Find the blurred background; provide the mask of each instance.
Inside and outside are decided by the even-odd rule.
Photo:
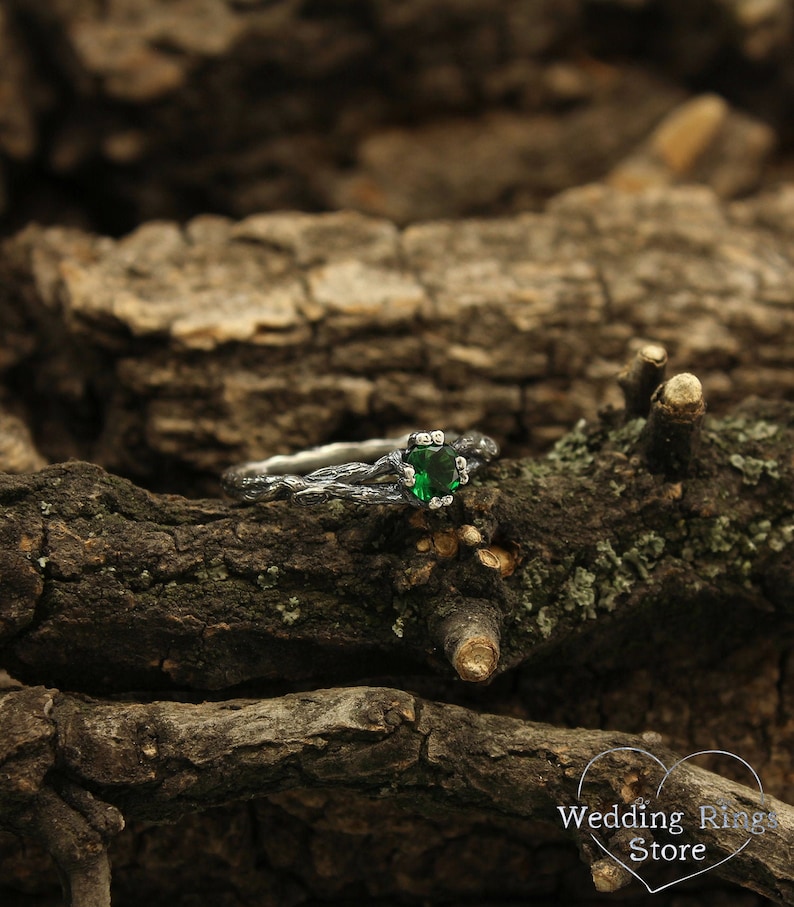
[[[324,210],[351,208],[407,223],[425,219],[531,211],[562,189],[602,178],[629,190],[680,181],[704,182],[729,199],[794,175],[794,11],[786,0],[184,0],[4,0],[0,6],[0,216],[4,233],[30,221],[73,224],[117,236],[152,218],[184,219],[209,211],[237,218],[268,209]]]

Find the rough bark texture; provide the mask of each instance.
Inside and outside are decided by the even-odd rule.
[[[655,340],[667,345],[673,370],[696,371],[713,412],[752,394],[781,399],[794,393],[794,346],[780,340],[794,333],[794,193],[790,190],[723,206],[708,190],[656,190],[634,196],[595,185],[559,196],[546,212],[507,220],[423,224],[400,231],[389,223],[352,214],[256,216],[237,223],[202,217],[182,229],[172,224],[148,224],[120,241],[69,230],[31,227],[5,243],[0,264],[0,323],[8,340],[4,353],[10,407],[27,413],[43,452],[53,459],[81,456],[165,491],[217,493],[216,475],[233,462],[340,438],[376,436],[424,425],[488,431],[516,455],[546,448],[583,416],[590,418],[607,402],[620,403],[615,377],[632,342]]]
[[[777,183],[791,168],[794,17],[789,0],[343,0],[108,0],[5,0],[0,6],[0,653],[0,901],[4,907],[108,906],[195,907],[289,907],[316,904],[648,904],[648,891],[599,846],[628,861],[628,834],[565,833],[556,806],[580,803],[630,810],[640,798],[689,810],[723,800],[752,814],[763,805],[755,776],[737,759],[700,756],[677,767],[658,793],[660,762],[628,751],[592,763],[583,798],[577,788],[587,763],[610,746],[635,746],[671,763],[697,750],[731,750],[757,769],[775,823],[717,869],[653,896],[654,907],[750,907],[794,901],[794,773],[794,619],[794,191]],[[391,435],[417,428],[482,429],[502,442],[505,454],[440,513],[334,504],[305,510],[286,502],[244,508],[219,499],[218,474],[231,463],[332,440]],[[742,829],[689,827],[679,843],[707,842],[712,861],[737,849]]]
[[[791,407],[757,404],[707,428],[693,475],[676,483],[643,467],[642,419],[610,430],[606,424],[571,434],[546,461],[516,461],[491,469],[489,478],[466,492],[451,513],[429,515],[337,504],[311,510],[282,502],[251,508],[152,495],[86,464],[74,463],[4,480],[4,663],[21,679],[90,690],[213,690],[248,683],[249,689],[274,690],[284,681],[313,684],[442,671],[444,643],[436,634],[451,609],[478,611],[483,601],[503,615],[501,671],[531,657],[538,667],[506,701],[525,717],[557,717],[609,701],[611,686],[642,681],[658,699],[651,711],[620,690],[621,727],[650,728],[683,747],[741,748],[776,792],[789,793],[792,689],[787,664],[794,590]],[[249,717],[268,705],[66,705],[58,718],[55,762],[68,780],[131,816],[159,820],[271,789],[215,757],[229,734],[245,755],[260,748],[236,736],[259,723]],[[229,787],[190,768],[182,781],[170,782],[159,765],[194,761],[177,738],[171,755],[161,752],[162,710],[197,721],[183,732]],[[783,866],[790,866],[786,840],[767,837],[761,858],[773,867],[724,875],[789,903]],[[96,824],[89,822],[61,863],[85,886],[85,862],[94,874]],[[130,770],[143,787],[139,807],[102,740],[135,740]],[[741,691],[726,699],[726,676],[749,657],[767,666],[743,703]],[[51,823],[52,805],[38,800],[10,826],[30,834]],[[358,786],[377,763],[368,749],[346,767]],[[177,796],[186,783],[196,787],[175,813],[158,812],[158,797]],[[499,761],[495,782],[509,801],[524,800]],[[412,683],[455,698],[455,687],[427,676]],[[481,541],[469,549],[454,527],[474,524]],[[468,711],[444,717],[455,726],[490,720]],[[608,678],[582,696],[583,672],[594,670]],[[549,696],[549,664],[568,664],[567,679],[552,675],[556,694]],[[277,749],[288,745],[277,725],[263,718]],[[731,709],[720,717],[707,704],[718,694]],[[699,684],[694,690],[687,679],[696,652]],[[690,733],[680,722],[682,701],[692,716]],[[601,885],[601,853],[588,853]],[[583,734],[543,730],[573,742]],[[306,787],[291,769],[286,787]],[[60,811],[64,794],[44,789]],[[729,602],[732,620],[715,636]],[[316,694],[307,692],[288,702],[311,703]],[[399,774],[390,756],[381,772]],[[581,761],[598,754],[585,743]],[[323,698],[319,711],[337,714]],[[763,742],[751,729],[762,722]]]
[[[119,831],[116,805],[129,817],[161,822],[216,804],[279,790],[320,791],[319,805],[328,791],[351,790],[360,795],[389,800],[432,817],[465,817],[509,831],[517,842],[525,842],[532,825],[553,826],[558,807],[581,801],[596,805],[615,801],[628,806],[638,796],[654,794],[659,766],[640,766],[638,753],[615,753],[588,769],[584,796],[577,785],[593,755],[618,747],[647,748],[650,739],[597,731],[563,730],[425,701],[402,691],[377,688],[322,690],[263,701],[231,700],[216,704],[105,702],[81,699],[39,689],[5,693],[1,707],[31,721],[31,697],[39,698],[38,720],[55,740],[49,784],[84,785],[95,838]],[[794,899],[791,855],[794,809],[767,796],[763,808],[777,816],[778,825],[726,863],[720,873],[788,904]],[[758,791],[683,763],[670,777],[670,801],[685,811],[696,812],[699,805],[727,797],[747,809],[757,810]],[[17,806],[15,820],[23,829],[31,814],[61,814],[65,802],[37,779]],[[732,855],[743,836],[717,829],[702,836],[719,860]],[[587,833],[574,836],[597,881],[604,883],[602,853]],[[92,853],[90,840],[76,843],[72,863]],[[654,751],[671,768],[677,758],[656,743]],[[526,875],[516,878],[515,892],[532,891]],[[619,836],[605,836],[606,845],[620,854]],[[75,898],[73,903],[102,903]]]
[[[666,341],[673,361],[696,371],[717,414],[704,424],[688,474],[680,474],[688,456],[665,465],[666,431],[613,412],[565,436],[547,458],[502,461],[461,494],[452,510],[434,515],[333,504],[312,511],[282,502],[252,508],[147,492],[99,467],[77,462],[3,479],[2,662],[18,679],[63,689],[194,698],[196,692],[266,694],[343,682],[398,682],[434,698],[550,723],[655,732],[681,754],[708,747],[741,750],[776,795],[791,800],[792,690],[789,662],[792,599],[792,416],[789,404],[756,401],[729,412],[726,404],[753,391],[780,398],[789,394],[792,348],[779,339],[792,331],[792,196],[786,192],[726,206],[705,190],[668,190],[633,196],[596,186],[561,196],[546,213],[490,223],[428,224],[404,230],[356,215],[265,215],[238,223],[204,217],[185,228],[151,224],[120,242],[71,230],[30,228],[4,245],[2,307],[7,413],[3,425],[5,469],[20,471],[42,465],[18,417],[27,415],[45,454],[82,453],[159,486],[216,492],[218,482],[201,478],[237,459],[324,440],[344,432],[363,435],[425,424],[488,429],[515,454],[548,444],[569,423],[615,397],[615,376],[633,337]],[[102,831],[84,817],[79,792],[58,783],[13,827],[49,844],[66,882],[95,899],[107,880]],[[303,880],[294,898],[321,896],[387,871],[373,832],[370,870],[347,865],[309,880],[303,848],[267,859],[272,875],[246,877],[257,893],[281,890],[287,865]],[[494,636],[501,678],[478,690],[453,679],[460,618]],[[229,813],[253,848],[259,823],[289,824],[301,838],[313,824],[298,790],[287,801],[265,800],[251,813]],[[136,898],[158,871],[138,873],[124,836],[145,834],[138,825],[120,838],[121,897]],[[428,843],[390,893],[414,891],[434,847]],[[349,812],[367,829],[378,824],[369,799],[358,797]],[[493,848],[506,859],[513,833],[496,830]],[[8,857],[19,888],[31,863]],[[469,895],[506,889],[469,878]],[[465,817],[459,835],[468,842],[480,820]],[[186,841],[210,828],[185,818]],[[531,833],[519,852],[533,855],[541,843]],[[395,829],[391,853],[404,851],[406,836]],[[436,842],[445,822],[433,822],[427,840]],[[452,855],[441,891],[456,877]]]
[[[331,503],[311,509],[285,501],[250,507],[148,494],[92,465],[76,463],[50,467],[30,476],[0,477],[0,497],[5,507],[3,653],[15,676],[71,689],[222,689],[257,680],[310,680],[322,684],[346,676],[403,674],[436,659],[433,650],[444,642],[438,629],[452,610],[495,610],[504,626],[500,671],[519,664],[537,649],[557,646],[602,614],[610,614],[611,639],[655,622],[662,608],[669,634],[686,618],[691,636],[710,633],[716,607],[733,600],[733,626],[722,638],[784,623],[794,597],[791,551],[794,518],[791,407],[781,404],[764,419],[740,413],[711,424],[699,449],[696,473],[684,480],[650,472],[641,464],[643,419],[610,431],[600,426],[568,436],[547,460],[511,462],[494,468],[445,513]],[[481,541],[472,547],[461,541],[455,527],[474,525]]]

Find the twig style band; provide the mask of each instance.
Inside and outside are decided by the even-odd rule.
[[[364,442],[331,444],[290,455],[276,456],[262,461],[242,463],[227,470],[222,477],[223,488],[229,496],[249,503],[287,498],[304,505],[320,504],[333,498],[369,504],[400,504],[435,509],[451,505],[454,492],[469,481],[470,476],[499,455],[499,446],[493,439],[475,431],[464,433],[447,444],[443,431],[416,431],[405,437],[394,439],[376,439]]]

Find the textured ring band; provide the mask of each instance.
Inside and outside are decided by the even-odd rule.
[[[301,504],[310,505],[322,503],[333,498],[369,504],[401,504],[436,509],[452,504],[454,491],[469,481],[470,476],[499,455],[499,446],[494,440],[478,432],[468,432],[447,443],[443,431],[415,431],[404,438],[383,439],[347,444],[331,444],[290,455],[276,456],[262,461],[242,463],[227,470],[222,477],[223,488],[229,496],[249,503],[287,498]],[[360,458],[351,462],[343,462],[350,457]]]

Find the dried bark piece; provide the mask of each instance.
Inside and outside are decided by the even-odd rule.
[[[669,0],[660,0],[656,33],[670,77],[652,76],[645,60],[615,66],[613,20],[585,0],[550,3],[477,0],[459,8],[441,0],[423,0],[396,14],[384,3],[351,4],[341,10],[287,0],[265,3],[189,0],[165,8],[153,0],[107,6],[51,1],[7,4],[14,26],[0,56],[0,78],[9,99],[2,112],[9,155],[39,161],[80,193],[81,221],[93,217],[118,232],[150,219],[186,220],[205,209],[241,216],[265,209],[332,208],[343,202],[400,220],[525,210],[557,191],[603,176],[650,132],[661,117],[686,98],[680,83],[715,83],[738,107],[758,112],[780,132],[788,131],[787,85],[791,76],[791,12],[784,0],[722,0],[690,9]],[[756,179],[769,134],[743,118],[727,128],[725,150],[691,178],[705,179],[727,195]],[[38,185],[17,202],[16,223],[39,213],[43,195],[46,218],[62,220],[63,198],[54,203]],[[645,17],[631,14],[621,20],[619,43],[648,50]],[[762,62],[764,70],[716,67],[714,62],[731,54]],[[88,167],[100,177],[95,192],[83,176]],[[602,60],[578,53],[581,47],[603,51]],[[350,72],[368,75],[350,82]],[[463,139],[469,153],[458,154]]]
[[[751,60],[772,62],[785,57],[790,51],[794,38],[794,15],[790,4],[783,0],[766,0],[759,2],[752,0],[718,0],[718,5],[722,10],[733,28],[733,39],[739,46],[744,55]]]
[[[47,464],[47,460],[37,451],[28,428],[22,420],[10,414],[0,410],[0,472],[17,473],[31,472],[42,468]]]
[[[505,208],[501,199],[520,198],[524,208],[535,206],[555,192],[602,177],[633,143],[641,140],[680,99],[675,88],[654,80],[640,70],[606,68],[593,71],[580,66],[580,76],[595,86],[587,105],[575,105],[551,117],[544,111],[537,114],[493,110],[473,118],[454,117],[413,127],[392,127],[370,131],[355,148],[357,162],[351,173],[341,173],[327,187],[332,207],[357,209],[401,223],[452,217],[463,217]],[[630,119],[622,114],[628,106],[634,111]],[[577,68],[569,64],[568,72]]]
[[[0,95],[4,99],[0,109],[0,150],[14,160],[30,158],[35,152],[38,138],[36,118],[45,95],[32,72],[31,60],[27,57],[19,28],[14,24],[10,7],[4,5],[0,10]]]

